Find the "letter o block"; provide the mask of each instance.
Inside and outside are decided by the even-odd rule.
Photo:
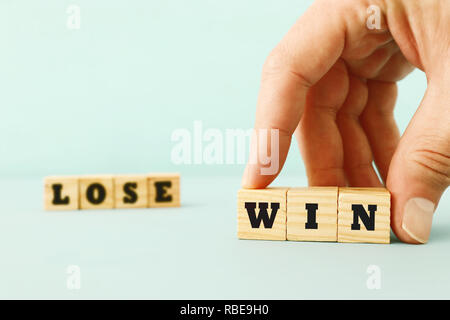
[[[113,175],[99,175],[97,176],[84,176],[80,177],[80,209],[110,209],[114,208],[114,194]]]
[[[338,242],[390,243],[390,194],[388,190],[384,188],[339,188],[338,215]]]
[[[149,207],[180,207],[180,175],[176,173],[152,173],[147,176],[148,181]]]
[[[44,210],[77,210],[79,207],[79,191],[78,178],[70,176],[52,176],[44,178]]]
[[[287,192],[288,188],[269,188],[265,189],[242,189],[238,191],[238,238],[243,239],[274,240],[286,240],[286,212]]]

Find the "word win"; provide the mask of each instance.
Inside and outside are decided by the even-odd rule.
[[[390,194],[388,190],[383,188],[349,188],[327,187],[306,187],[304,188],[289,188],[241,189],[238,193],[238,237],[242,239],[277,240],[304,241],[355,242],[380,243],[390,243]]]
[[[173,173],[153,173],[142,175],[96,175],[74,176],[52,176],[44,178],[44,209],[49,210],[103,209],[122,208],[172,207],[180,206],[180,178],[179,174]]]

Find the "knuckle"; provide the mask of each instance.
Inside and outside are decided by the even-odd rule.
[[[449,141],[443,137],[429,136],[422,136],[415,144],[413,148],[409,153],[408,159],[417,169],[413,171],[419,173],[420,177],[424,177],[430,183],[434,186],[446,189],[450,184],[450,141]]]
[[[262,80],[276,80],[280,78],[285,78],[293,81],[301,86],[308,88],[312,86],[313,84],[312,80],[308,79],[305,75],[298,71],[296,71],[293,55],[289,50],[288,46],[282,42],[275,47],[270,53],[266,59],[263,66],[262,73]]]
[[[275,47],[270,53],[266,59],[263,66],[263,76],[268,76],[279,73],[286,69],[285,65],[285,61],[286,59],[283,54],[279,48],[280,47]]]

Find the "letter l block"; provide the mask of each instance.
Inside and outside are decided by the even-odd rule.
[[[78,177],[72,176],[49,176],[44,179],[44,210],[75,210],[79,209],[79,182]]]
[[[268,188],[266,189],[242,189],[238,191],[238,207],[237,211],[238,217],[238,238],[243,239],[272,240],[286,240],[286,214],[287,194],[288,188]]]

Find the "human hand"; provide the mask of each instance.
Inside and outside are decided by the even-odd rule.
[[[279,166],[274,174],[261,174],[264,164],[251,162],[247,164],[242,183],[244,188],[264,188],[277,177],[286,159],[292,135],[296,136],[304,160],[310,186],[327,186],[379,187],[385,183],[392,196],[392,212],[391,227],[400,240],[410,243],[424,243],[428,241],[434,212],[441,196],[450,183],[450,0],[317,0],[296,23],[271,53],[264,64],[254,129],[278,130]],[[425,96],[404,134],[401,138],[393,116],[397,92],[396,82],[410,73],[416,66],[426,73],[428,84]],[[369,28],[367,8],[380,8],[380,25],[375,28]],[[250,158],[257,159],[258,139],[253,139]],[[384,183],[379,179],[372,165],[373,160]],[[268,149],[275,151],[269,143]]]

